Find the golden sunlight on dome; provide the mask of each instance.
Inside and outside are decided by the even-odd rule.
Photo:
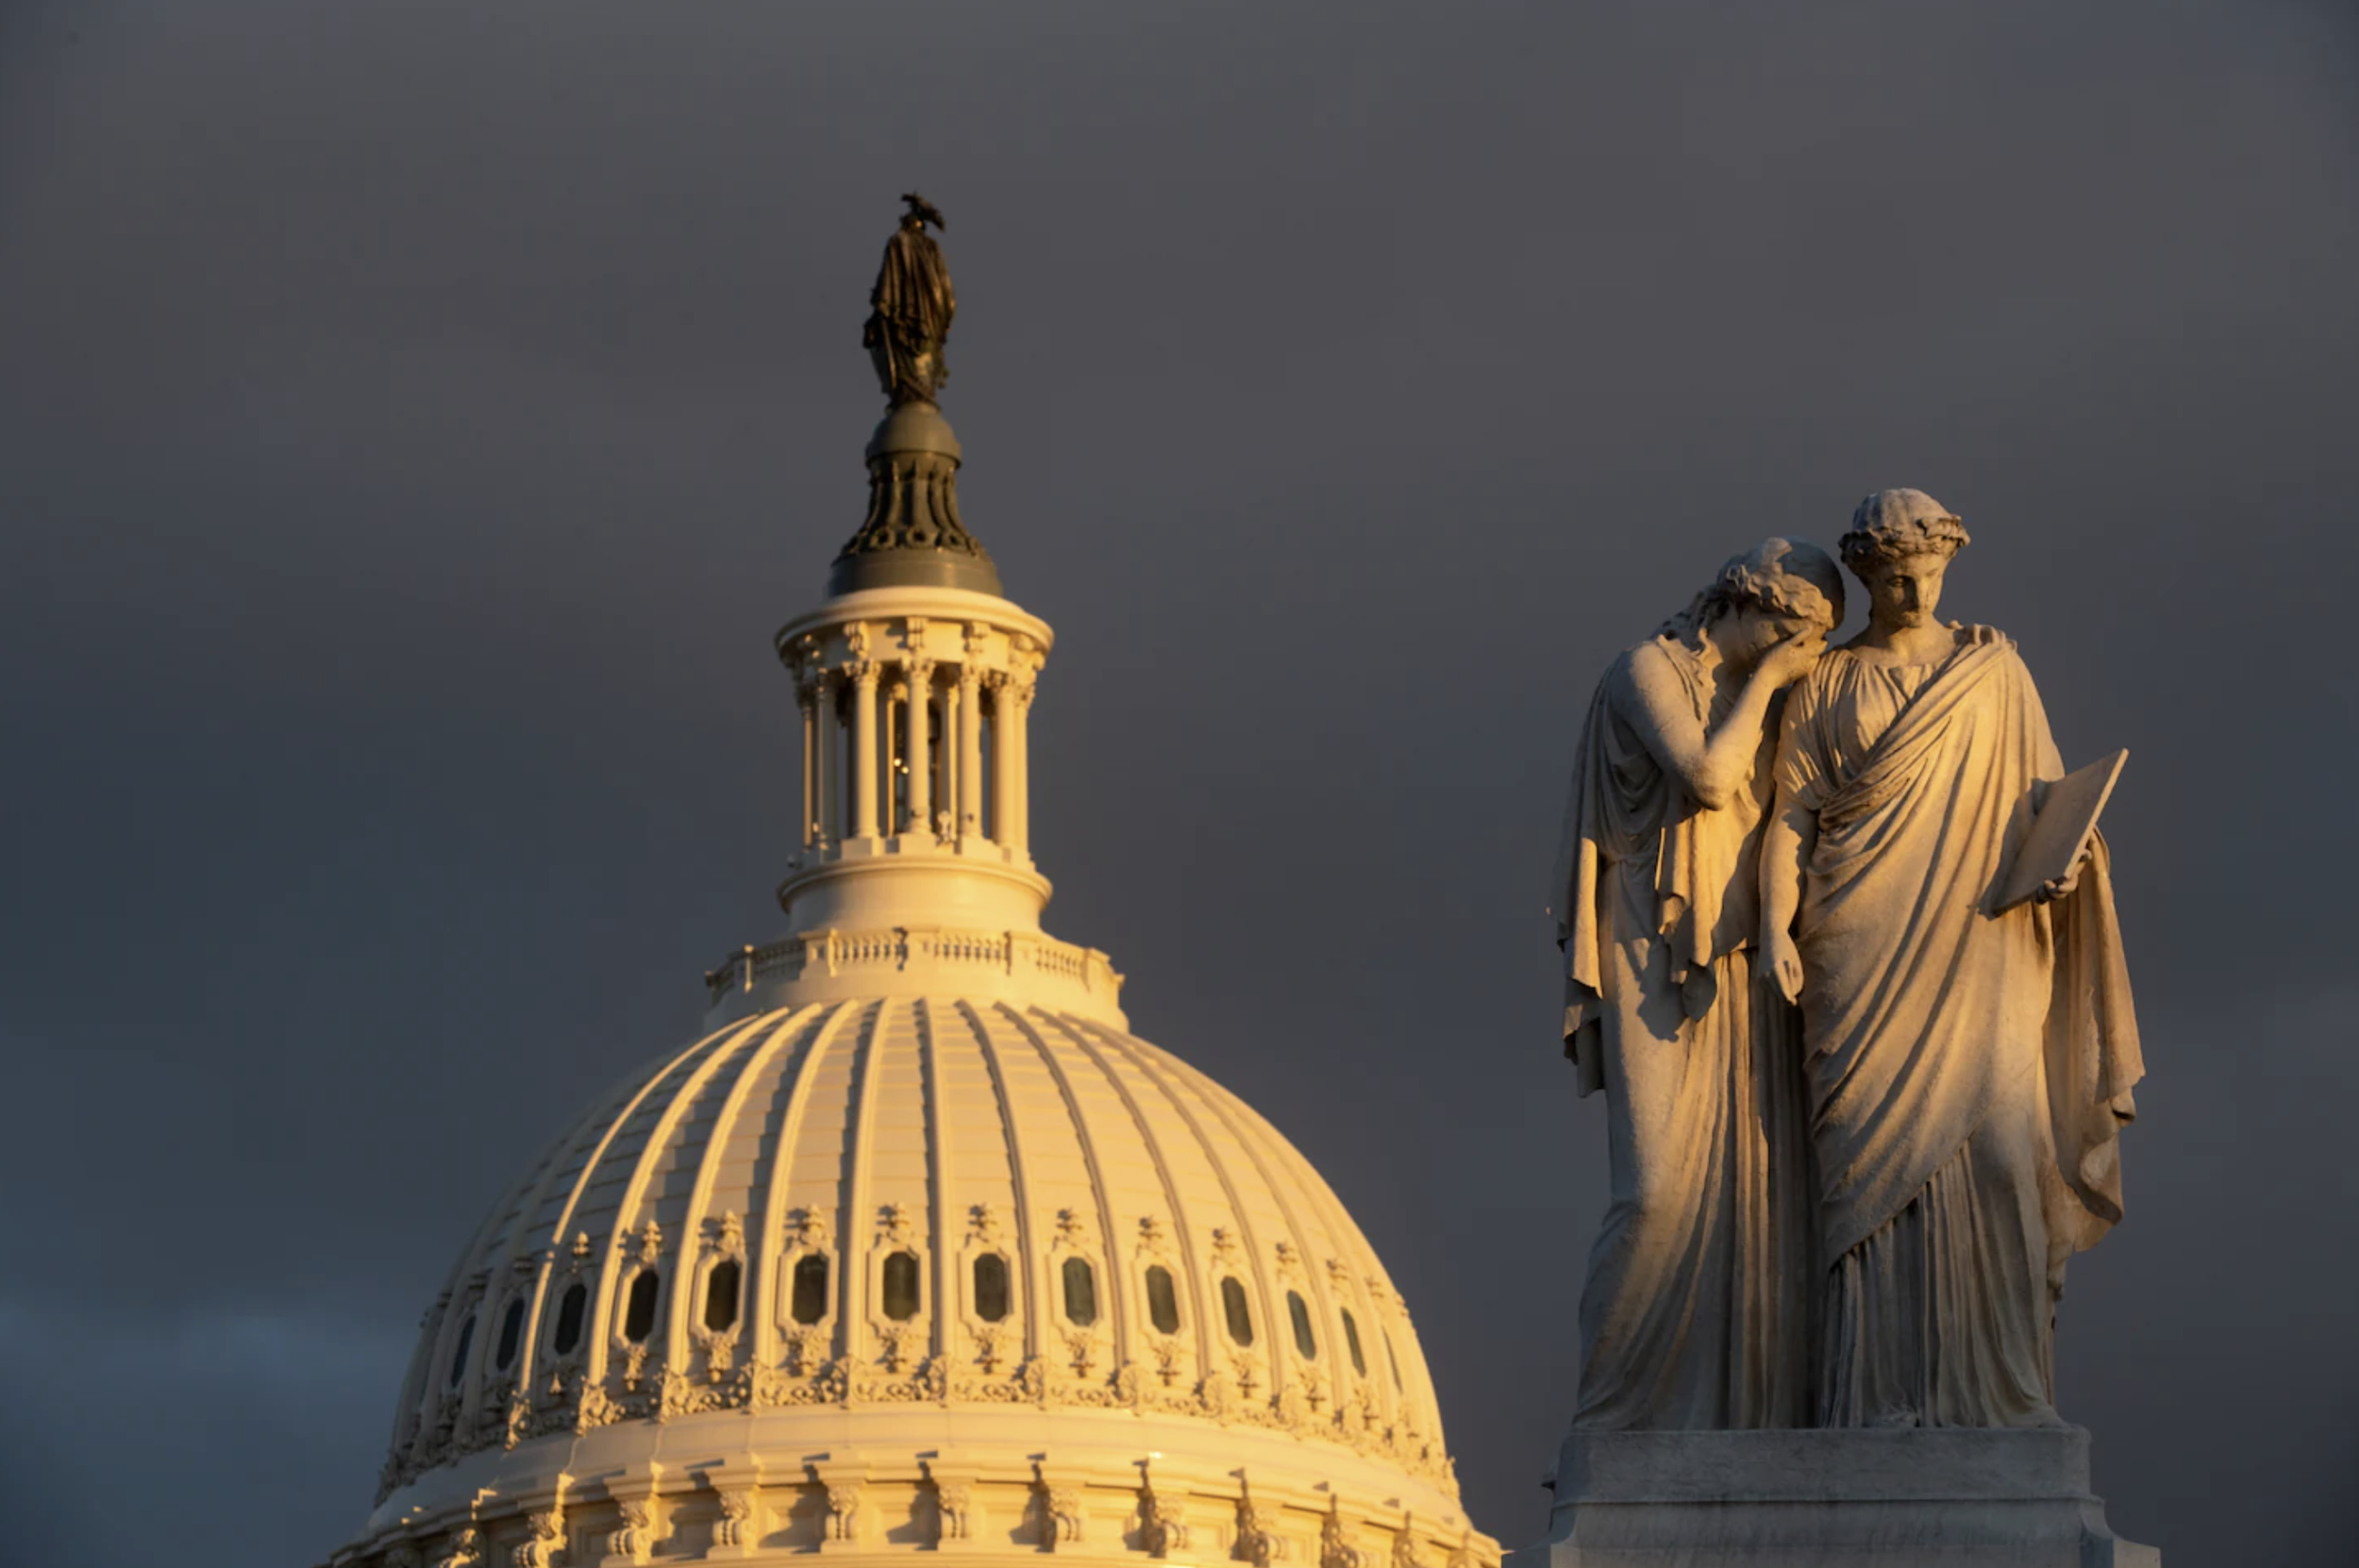
[[[1148,1557],[1344,1568],[1497,1568],[1498,1549],[1462,1514],[1425,1359],[1400,1295],[1333,1192],[1270,1124],[1198,1072],[1129,1034],[1108,955],[1054,940],[1039,924],[1051,889],[1029,854],[1028,710],[1054,633],[998,592],[997,572],[956,510],[957,441],[925,392],[941,342],[917,335],[878,359],[895,404],[869,444],[870,517],[837,559],[831,598],[776,635],[800,705],[803,758],[795,851],[778,893],[787,933],[709,974],[708,1034],[598,1099],[490,1212],[429,1312],[402,1393],[376,1510],[336,1568],[533,1568],[822,1553],[993,1555],[1046,1549],[1111,1563]],[[942,263],[918,244],[904,223],[914,276]]]
[[[1487,1548],[1459,1515],[1424,1359],[1406,1312],[1367,1243],[1316,1172],[1263,1120],[1201,1074],[1111,1025],[1057,1009],[918,995],[781,1008],[736,1021],[612,1093],[544,1153],[469,1244],[413,1358],[374,1534],[404,1531],[460,1497],[511,1499],[554,1513],[562,1476],[644,1476],[673,1535],[726,1525],[730,1482],[777,1499],[758,1540],[784,1551],[862,1541],[1013,1545],[1137,1539],[1146,1509],[1170,1526],[1234,1537],[1241,1508],[1314,1561],[1331,1513],[1393,1555]],[[627,1534],[619,1500],[571,1508]]]

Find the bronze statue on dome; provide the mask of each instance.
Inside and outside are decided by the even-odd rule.
[[[891,406],[936,405],[939,389],[948,379],[944,346],[955,311],[955,299],[945,259],[926,226],[947,227],[941,212],[919,194],[911,192],[901,197],[908,209],[886,246],[871,298],[872,310],[864,325],[862,340]]]

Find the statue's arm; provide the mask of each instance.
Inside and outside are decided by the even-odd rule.
[[[1718,729],[1710,731],[1696,714],[1684,683],[1659,644],[1650,641],[1634,649],[1628,662],[1627,700],[1618,706],[1658,764],[1680,780],[1691,796],[1711,810],[1723,808],[1749,782],[1771,699],[1779,690],[1808,669],[1816,653],[1771,652],[1754,670]]]
[[[1761,859],[1761,947],[1765,965],[1781,993],[1790,1002],[1799,1002],[1804,976],[1794,931],[1803,889],[1803,880],[1818,830],[1816,811],[1797,802],[1782,788],[1765,827]]]
[[[1809,688],[1785,705],[1778,748],[1778,787],[1764,831],[1759,871],[1761,881],[1761,951],[1763,963],[1779,992],[1790,1002],[1799,1003],[1804,976],[1795,932],[1806,872],[1819,830],[1816,810],[1799,800],[1792,781],[1802,775],[1796,754],[1802,744]]]

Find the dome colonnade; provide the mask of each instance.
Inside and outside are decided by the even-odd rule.
[[[945,892],[960,890],[959,908],[980,909],[984,898],[1004,916],[1036,927],[1050,888],[1034,869],[1029,844],[1027,713],[1053,635],[1045,623],[991,595],[956,588],[884,588],[857,591],[790,623],[777,634],[778,654],[795,680],[803,739],[801,842],[778,892],[781,905],[817,915],[837,911],[857,872],[891,861],[903,904],[938,910]],[[864,910],[882,907],[864,886],[859,900]]]
[[[989,839],[1014,859],[1028,858],[1025,723],[1041,658],[1041,626],[995,626],[982,606],[923,594],[938,614],[979,616],[944,623],[923,612],[828,626],[792,625],[781,633],[780,657],[796,675],[804,740],[802,842],[806,857],[822,856],[850,841],[908,840],[902,849]],[[984,761],[987,732],[994,764],[987,791]]]

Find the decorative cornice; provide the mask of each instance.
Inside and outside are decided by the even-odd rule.
[[[953,1376],[937,1356],[893,1372],[878,1364],[852,1366],[838,1359],[800,1375],[777,1367],[745,1367],[722,1383],[702,1387],[672,1372],[639,1382],[662,1385],[661,1394],[636,1387],[626,1370],[609,1374],[616,1392],[563,1378],[540,1396],[526,1442],[551,1438],[570,1446],[577,1436],[629,1420],[671,1421],[721,1412],[938,1406],[986,1410],[1017,1408],[1123,1410],[1161,1420],[1184,1419],[1267,1432],[1382,1461],[1454,1498],[1459,1494],[1453,1465],[1414,1426],[1353,1426],[1337,1411],[1315,1410],[1299,1401],[1239,1396],[1232,1382],[1217,1374],[1190,1388],[1168,1389],[1129,1365],[1111,1375],[1073,1376],[1062,1362],[1031,1361],[998,1376]],[[460,1443],[430,1462],[397,1465],[396,1488],[497,1442]],[[1320,1568],[1373,1568],[1373,1553],[1348,1563],[1327,1563]],[[623,1528],[644,1529],[649,1526],[626,1507]],[[1306,1469],[1318,1462],[1306,1453]]]
[[[1180,1461],[1161,1452],[1117,1463],[1118,1449],[1079,1463],[1017,1460],[1015,1452],[966,1449],[931,1453],[865,1448],[772,1468],[754,1457],[706,1466],[634,1465],[580,1488],[511,1495],[487,1490],[461,1510],[429,1509],[345,1546],[329,1558],[329,1568],[554,1568],[568,1563],[623,1564],[694,1558],[701,1534],[706,1560],[782,1554],[906,1553],[912,1548],[950,1549],[1015,1528],[1015,1544],[1036,1552],[1080,1552],[1095,1561],[1121,1557],[1327,1568],[1405,1568],[1446,1561],[1449,1568],[1497,1568],[1498,1545],[1447,1509],[1414,1513],[1320,1465],[1315,1456],[1280,1473],[1200,1460]],[[886,1518],[912,1523],[919,1538],[882,1540]]]

